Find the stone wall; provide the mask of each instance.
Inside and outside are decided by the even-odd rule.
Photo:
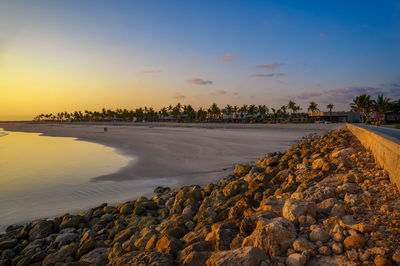
[[[370,131],[351,124],[346,124],[347,128],[358,138],[364,147],[372,151],[376,162],[378,166],[384,168],[389,174],[391,182],[396,184],[400,190],[400,142],[396,139],[386,135]]]

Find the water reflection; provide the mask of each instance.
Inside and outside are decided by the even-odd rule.
[[[68,211],[87,208],[102,202],[117,202],[134,196],[128,190],[135,186],[130,183],[101,182],[97,183],[90,182],[91,178],[115,172],[129,163],[134,159],[116,153],[113,149],[99,144],[81,141],[71,138],[52,137],[42,136],[36,133],[10,132],[5,132],[0,129],[0,230],[9,224],[37,218],[56,215]],[[141,185],[146,186],[145,181]]]

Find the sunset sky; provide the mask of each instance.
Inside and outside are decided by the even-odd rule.
[[[382,92],[393,99],[400,98],[400,1],[197,1],[145,0],[113,1],[89,0],[9,1],[0,1],[0,120],[29,120],[39,113],[108,108],[135,108],[147,105],[157,108],[178,102],[200,106],[209,106],[213,101],[220,105],[265,104],[269,107],[280,107],[291,99],[306,109],[310,101],[316,101],[323,111],[328,103],[333,103],[336,110],[348,110],[351,98],[365,92],[374,96]]]

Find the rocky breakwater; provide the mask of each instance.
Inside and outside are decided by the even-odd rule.
[[[10,226],[6,233],[0,234],[1,265],[208,265],[365,265],[392,265],[400,262],[400,215],[399,194],[395,185],[391,184],[386,173],[381,169],[376,168],[373,158],[347,130],[338,130],[324,135],[307,138],[283,153],[272,153],[259,160],[257,165],[237,165],[232,175],[206,187],[190,186],[173,189],[158,187],[152,200],[142,197],[115,207],[104,204],[77,215],[66,215],[49,220],[36,220],[24,226]]]

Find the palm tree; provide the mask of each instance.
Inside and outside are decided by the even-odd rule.
[[[318,108],[318,104],[317,104],[313,101],[311,101],[309,105],[308,110],[309,111],[313,113],[318,110],[319,110]]]
[[[330,121],[332,121],[332,110],[334,106],[333,104],[328,104],[327,107],[328,110],[329,108],[330,117]]]
[[[360,112],[361,114],[362,122],[365,123],[368,121],[369,114],[371,113],[372,109],[373,102],[372,101],[370,98],[370,95],[362,94],[358,96],[357,96],[350,105],[353,111]]]
[[[209,111],[210,115],[211,115],[215,118],[219,118],[220,114],[220,109],[216,103],[214,103],[210,106]]]
[[[297,111],[297,107],[295,102],[291,100],[290,100],[287,106],[287,108],[291,110],[291,115]]]
[[[390,105],[390,101],[391,99],[387,97],[383,97],[385,96],[383,94],[379,94],[381,95],[378,95],[377,100],[373,100],[373,108],[375,112],[381,115],[385,114],[389,109]]]
[[[207,111],[204,110],[200,107],[198,111],[197,112],[197,117],[199,120],[203,120],[205,119],[207,115]]]
[[[269,112],[268,107],[265,105],[259,105],[258,107],[258,111],[260,114],[262,118],[263,120],[265,115],[265,114]]]

